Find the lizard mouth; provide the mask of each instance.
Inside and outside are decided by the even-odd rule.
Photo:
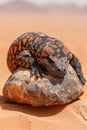
[[[56,77],[61,77],[62,78],[68,73],[66,71],[62,71],[58,70],[55,68],[49,65],[50,66],[46,66],[46,68],[49,73],[50,74]]]

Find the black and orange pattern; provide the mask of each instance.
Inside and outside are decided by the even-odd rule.
[[[40,32],[39,33],[29,32],[27,33],[26,33],[17,38],[11,45],[8,52],[7,59],[7,63],[9,70],[13,73],[17,68],[21,66],[25,68],[30,69],[32,70],[32,74],[33,74],[37,73],[35,74],[39,76],[42,75],[44,75],[45,71],[47,74],[47,66],[48,64],[53,66],[54,68],[58,68],[56,67],[55,67],[58,60],[63,58],[63,59],[67,57],[67,61],[63,60],[60,61],[64,62],[63,66],[68,61],[75,70],[78,76],[82,83],[83,84],[85,84],[85,80],[83,76],[82,70],[81,69],[81,65],[77,57],[72,53],[69,50],[60,40],[58,40],[55,38],[50,37]],[[60,72],[58,74],[62,73],[63,75],[63,71],[60,70]],[[46,62],[46,67],[44,63],[44,62]],[[53,64],[54,61],[54,66]],[[51,56],[51,60],[50,58]],[[53,59],[53,63],[52,61]]]

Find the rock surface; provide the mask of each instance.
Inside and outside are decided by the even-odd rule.
[[[71,66],[69,66],[68,71],[64,79],[60,79],[53,77],[49,75],[42,78],[35,79],[35,76],[31,77],[30,72],[31,71],[21,68],[19,68],[15,73],[10,76],[5,85],[3,89],[3,95],[7,101],[9,101],[24,104],[30,104],[34,106],[42,106],[59,105],[66,104],[72,101],[80,96],[84,93],[84,89],[77,76],[75,72]]]

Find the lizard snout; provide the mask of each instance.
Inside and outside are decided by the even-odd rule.
[[[59,67],[58,66],[57,71],[63,74],[66,74],[67,72],[66,67]]]

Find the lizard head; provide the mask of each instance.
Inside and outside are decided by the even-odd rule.
[[[69,62],[67,58],[67,55],[64,53],[63,49],[59,48],[54,45],[50,45],[45,47],[41,50],[41,52],[39,60],[42,65],[44,65],[44,66],[48,72],[52,75],[56,77],[64,77],[66,75],[68,66],[69,66]]]
[[[41,59],[43,64],[48,72],[54,76],[59,77],[64,77],[66,75],[67,71],[67,70],[69,63],[67,60],[67,57],[63,57],[57,58],[59,57],[54,57],[50,55],[50,56],[46,58],[47,57],[44,57]]]

